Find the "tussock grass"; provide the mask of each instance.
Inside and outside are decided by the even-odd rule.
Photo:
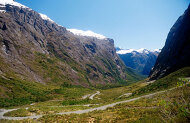
[[[186,67],[184,68],[183,68],[177,71],[172,73],[165,77],[155,81],[155,82],[148,85],[137,90],[138,91],[133,92],[133,95],[143,95],[147,93],[151,93],[157,91],[164,90],[172,87],[176,87],[177,86],[177,82],[179,82],[179,78],[190,77],[190,67]]]
[[[174,122],[178,123],[185,122],[183,123],[188,122],[190,121],[189,106],[190,101],[189,97],[190,93],[190,86],[188,85],[189,86],[185,86],[182,88],[178,88],[174,90],[166,92],[167,93],[158,94],[150,98],[142,98],[142,99],[127,103],[121,104],[103,111],[94,111],[90,113],[83,114],[77,115],[79,114],[63,115],[53,115],[45,116],[39,119],[39,121],[44,122],[68,122],[66,121],[73,122],[89,122],[91,121],[103,123],[111,122],[116,123],[114,122],[120,123],[125,122],[134,123],[132,122],[143,123],[150,123],[155,122],[153,123]],[[159,103],[163,101],[164,103]]]

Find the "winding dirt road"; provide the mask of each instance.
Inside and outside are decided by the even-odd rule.
[[[82,97],[82,99],[84,99],[88,98],[92,100],[93,100],[94,96],[101,94],[100,93],[100,91],[97,91],[97,92],[93,94],[89,94]]]
[[[123,101],[118,102],[106,105],[95,108],[88,109],[75,111],[66,112],[58,113],[54,114],[57,115],[72,114],[80,114],[87,113],[97,110],[106,110],[107,108],[117,106],[115,105],[129,102],[134,101],[139,99],[153,96],[157,94],[163,93],[167,91],[175,89],[176,88],[171,88],[171,89],[163,91],[156,92],[151,94],[146,95],[131,99],[130,99]],[[18,109],[12,109],[8,110],[2,109],[0,111],[0,119],[15,120],[33,119],[38,119],[46,115],[37,115],[33,116],[19,117],[12,117],[4,116],[5,113],[16,110]]]
[[[125,103],[137,100],[143,98],[145,98],[153,96],[157,94],[164,93],[168,91],[176,89],[178,87],[175,87],[167,90],[157,92],[150,94],[149,94],[142,96],[131,99],[126,100],[117,102],[115,103],[110,104],[102,106],[95,108],[88,109],[75,111],[65,112],[59,113],[55,113],[55,115],[73,114],[80,114],[87,113],[97,110],[106,110],[107,108],[117,106],[115,105]],[[12,109],[8,110],[4,109],[0,109],[0,119],[15,120],[31,119],[38,119],[46,115],[37,115],[33,116],[19,117],[12,117],[4,116],[5,113],[10,112],[18,109]],[[98,90],[95,94],[91,95],[92,100],[95,95],[100,94],[100,93]],[[189,82],[185,84],[189,84],[190,82],[190,77],[187,77],[189,78],[185,78],[189,80]],[[182,87],[181,85],[180,87]]]

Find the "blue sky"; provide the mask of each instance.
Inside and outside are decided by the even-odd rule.
[[[15,0],[29,7],[38,12],[45,14],[57,23],[67,28],[73,28],[83,30],[91,30],[97,33],[105,35],[107,37],[115,39],[115,45],[125,49],[137,49],[141,48],[154,49],[161,48],[164,46],[167,35],[170,29],[180,15],[182,15],[187,8],[190,2],[190,0]]]

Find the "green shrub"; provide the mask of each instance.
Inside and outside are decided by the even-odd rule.
[[[17,106],[21,105],[30,104],[32,102],[33,102],[30,97],[24,97],[22,98],[15,98],[11,99],[5,98],[0,98],[0,107],[4,107]]]
[[[17,106],[22,105],[29,104],[33,102],[45,101],[51,99],[52,97],[52,92],[50,88],[49,90],[46,86],[39,83],[32,82],[28,82],[21,80],[10,78],[7,79],[0,77],[0,86],[4,87],[6,89],[4,90],[6,95],[3,99],[3,97],[0,98],[0,107],[4,107]]]

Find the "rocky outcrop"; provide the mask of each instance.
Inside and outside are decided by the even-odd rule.
[[[188,8],[182,16],[180,17],[179,18],[175,24],[174,24],[169,33],[164,47],[159,55],[155,65],[153,69],[150,74],[150,80],[158,79],[163,77],[181,68],[188,66],[190,66],[190,5]]]
[[[85,87],[90,86],[109,85],[116,84],[127,79],[126,72],[126,68],[116,53],[114,46],[114,40],[107,38],[103,39],[99,39],[95,37],[92,37],[75,35],[63,27],[58,25],[54,22],[50,20],[46,20],[41,17],[40,14],[28,8],[20,7],[7,4],[7,5],[0,7],[0,27],[0,66],[1,76],[18,78],[29,81],[34,81],[44,83],[59,84],[68,83],[85,86]]]

